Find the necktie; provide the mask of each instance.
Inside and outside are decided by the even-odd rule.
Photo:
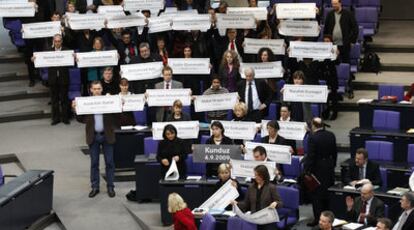
[[[235,46],[234,41],[231,41],[230,45],[230,49],[233,50],[235,50]]]
[[[169,83],[166,83],[166,89],[170,89]]]
[[[363,170],[364,172],[364,167],[360,167],[362,168],[359,168],[359,178],[360,180],[364,179],[364,175]]]
[[[367,203],[368,202],[364,201],[362,206],[361,206],[359,218],[358,222],[364,224],[365,217],[364,219],[362,216],[362,214],[365,214],[366,210]]]
[[[129,54],[130,52],[128,48],[126,48],[124,52],[125,54],[125,63],[128,64],[129,64],[130,60]]]
[[[252,93],[253,95],[252,90],[252,82],[249,82],[248,95],[248,109],[249,111],[253,111],[253,97]]]
[[[131,55],[131,56],[135,56],[135,51],[133,45],[130,45],[129,48],[130,51],[129,51]]]

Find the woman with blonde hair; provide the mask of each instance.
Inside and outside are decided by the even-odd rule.
[[[243,102],[240,102],[236,103],[233,109],[234,117],[233,121],[247,121],[247,105]]]
[[[168,197],[168,210],[173,216],[173,222],[174,230],[197,230],[197,228],[195,224],[194,216],[191,211],[187,206],[183,199],[179,194],[175,193],[171,193]]]
[[[222,80],[222,86],[226,88],[231,92],[236,92],[237,88],[237,84],[241,79],[241,77],[239,71],[240,63],[238,54],[234,51],[232,50],[228,50],[224,52],[218,73]]]

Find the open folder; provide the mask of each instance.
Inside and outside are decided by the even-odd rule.
[[[170,165],[170,167],[167,172],[164,179],[168,181],[175,181],[179,179],[179,173],[176,162],[173,158],[172,161]]]

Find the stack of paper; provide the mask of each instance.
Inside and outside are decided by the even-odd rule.
[[[350,223],[345,225],[344,226],[343,224],[342,229],[347,230],[355,230],[363,226],[363,224],[357,223]]]

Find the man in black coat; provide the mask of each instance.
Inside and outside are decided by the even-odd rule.
[[[70,124],[69,119],[69,113],[70,107],[68,98],[69,82],[69,67],[48,67],[48,82],[50,90],[51,101],[52,109],[52,121],[51,125],[55,125],[59,123],[62,117],[63,124]],[[58,34],[53,37],[53,46],[49,51],[55,51],[68,50],[62,46],[63,39],[61,35]]]
[[[368,160],[368,152],[363,148],[359,148],[356,152],[355,157],[355,161],[351,163],[347,174],[344,179],[344,183],[349,184],[354,186],[356,184],[362,179],[366,179],[370,180],[373,185],[382,186],[382,181],[380,175],[379,165],[372,161]]]
[[[374,196],[374,189],[373,184],[369,183],[362,186],[360,194],[361,196],[356,198],[355,201],[349,196],[346,197],[347,212],[346,213],[346,220],[349,222],[355,222],[370,226],[375,226],[377,222],[377,219],[384,217],[384,204],[381,200]]]
[[[321,212],[325,210],[329,210],[329,201],[328,188],[334,184],[335,178],[334,179],[335,174],[334,170],[336,165],[337,157],[336,137],[333,133],[324,129],[324,125],[321,118],[315,117],[312,121],[312,133],[308,139],[308,153],[304,160],[304,170],[314,175],[320,181],[320,186],[311,192],[312,204],[313,207],[314,221],[308,223],[308,226],[314,226],[318,224]]]
[[[261,80],[254,80],[255,73],[252,68],[246,68],[244,74],[245,72],[246,80],[244,81],[240,81],[237,86],[237,91],[239,95],[241,101],[246,103],[248,108],[248,112],[247,117],[250,121],[260,122],[264,116],[268,114],[268,108],[272,100],[272,92],[270,88],[265,81]]]
[[[101,1],[99,0],[94,0],[92,1],[92,5],[88,5],[88,1],[86,0],[77,0],[75,6],[79,13],[83,14],[89,11],[91,11],[96,13],[98,6],[101,5]]]
[[[397,223],[394,226],[392,230],[410,230],[414,229],[414,193],[412,192],[407,192],[402,195],[400,202],[403,212],[399,218]]]

